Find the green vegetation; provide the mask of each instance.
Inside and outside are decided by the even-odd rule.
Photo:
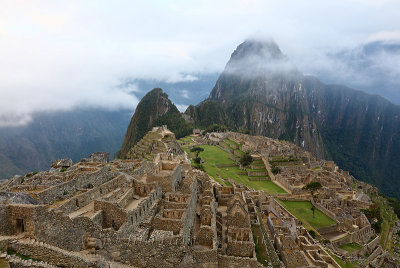
[[[296,217],[303,222],[303,226],[308,230],[313,230],[315,231],[321,228],[328,227],[336,224],[336,222],[332,219],[316,208],[315,209],[315,215],[313,218],[313,213],[311,209],[313,205],[310,201],[287,201],[276,199],[281,204]]]
[[[337,256],[333,254],[328,250],[327,249],[328,254],[343,268],[356,268],[358,267],[354,264],[348,261],[346,261],[346,262],[337,257]]]
[[[362,246],[357,243],[346,243],[348,244],[343,244],[338,247],[340,248],[347,251],[351,253],[355,251],[357,251],[363,248],[362,247]]]
[[[64,172],[68,169],[64,168],[63,168],[59,171],[62,172]]]
[[[280,171],[279,167],[275,166],[273,166],[271,170],[274,175],[275,175],[279,173],[280,173]]]
[[[228,139],[224,139],[225,142],[235,146],[238,147],[240,147],[240,145],[236,142],[232,140]]]
[[[194,152],[198,155],[201,151],[204,151],[204,149],[198,146],[193,147],[190,151],[190,152]]]
[[[262,241],[263,241],[263,238],[261,230],[259,226],[253,225],[252,224],[252,229],[253,237],[255,244],[255,250],[258,263],[259,262],[262,264],[267,264],[268,262],[268,255],[266,249],[266,247]]]
[[[314,191],[318,189],[322,188],[322,186],[320,182],[314,181],[307,184],[307,185],[302,188],[306,190]]]
[[[300,161],[299,159],[294,157],[295,156],[272,156],[274,157],[269,157],[269,162],[272,163],[279,162],[277,163],[282,162],[293,162]]]
[[[381,216],[381,212],[379,207],[374,204],[370,209],[361,209],[361,210],[365,215],[367,217],[371,224],[371,226],[375,231],[376,233],[380,233],[381,231],[381,227],[383,220]]]
[[[186,136],[192,134],[193,128],[193,126],[183,119],[183,118],[174,105],[175,109],[171,108],[171,110],[157,119],[154,123],[153,126],[158,126],[167,125],[169,130],[170,130],[174,133],[176,138],[178,139]]]
[[[217,124],[211,124],[213,125],[209,125],[205,130],[204,133],[217,132],[224,132],[228,130],[228,128],[226,126]]]
[[[30,258],[30,257],[19,253],[12,249],[7,249],[7,254],[10,255],[15,255],[24,260],[30,260],[38,262],[40,262],[40,260],[34,258]]]
[[[241,156],[239,161],[242,166],[248,166],[252,161],[253,160],[251,155],[247,152],[245,153],[241,155],[243,156]]]
[[[199,153],[199,157],[204,161],[203,165],[205,171],[219,183],[224,184],[222,179],[231,179],[240,184],[242,184],[257,190],[265,190],[270,194],[274,194],[287,193],[284,190],[270,180],[260,181],[249,181],[248,176],[246,175],[239,175],[239,173],[244,172],[236,166],[230,167],[222,167],[220,168],[216,165],[231,165],[236,163],[229,158],[229,153],[215,146],[207,145],[202,145],[203,151]]]

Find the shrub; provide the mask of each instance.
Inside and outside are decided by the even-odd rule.
[[[195,159],[194,157],[194,161],[196,164],[200,164],[201,162],[201,158],[200,157],[196,157]]]
[[[201,164],[196,165],[194,166],[195,168],[200,170],[205,171],[204,166]]]
[[[322,188],[322,186],[320,182],[314,181],[312,182],[311,182],[305,186],[304,185],[303,189],[308,190],[312,190],[312,191],[316,190],[320,188]]]
[[[204,151],[204,149],[198,146],[193,147],[190,151],[193,152],[200,152]]]
[[[314,230],[311,230],[307,232],[309,233],[311,237],[315,238],[316,236],[316,234]]]
[[[62,172],[64,172],[68,169],[64,168],[63,168],[59,171]]]
[[[239,161],[242,166],[248,166],[253,160],[251,156],[247,151],[246,153],[245,153],[241,156]]]
[[[279,173],[280,173],[280,171],[279,167],[275,166],[273,166],[271,170],[274,175],[275,175]]]

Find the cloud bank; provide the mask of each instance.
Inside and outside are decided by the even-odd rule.
[[[347,47],[353,47],[368,39],[395,38],[400,22],[400,5],[399,1],[383,0],[299,1],[246,0],[200,1],[82,1],[39,1],[3,0],[0,4],[0,126],[26,124],[35,112],[73,109],[77,107],[96,107],[108,109],[134,109],[138,101],[134,94],[137,89],[123,87],[125,79],[140,78],[153,78],[168,82],[187,81],[196,81],[196,77],[186,74],[202,72],[221,72],[235,47],[248,37],[272,36],[285,54],[295,62],[299,69],[312,72],[316,62],[312,60],[333,51]],[[181,104],[181,109],[190,102]]]

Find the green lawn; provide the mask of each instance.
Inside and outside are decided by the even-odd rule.
[[[203,145],[200,147],[204,148],[204,151],[200,152],[199,157],[203,159],[204,161],[203,165],[206,172],[216,180],[216,181],[221,182],[220,177],[224,179],[232,179],[236,182],[247,186],[257,190],[264,190],[271,194],[287,193],[285,191],[270,180],[264,181],[249,181],[247,175],[240,175],[237,173],[244,172],[237,167],[227,167],[219,168],[215,165],[234,164],[235,162],[229,158],[229,153],[215,146],[207,145]]]
[[[346,244],[343,244],[338,247],[340,248],[347,251],[351,253],[355,251],[359,250],[363,247],[357,243],[350,243]]]
[[[301,221],[303,222],[303,226],[308,230],[312,229],[317,230],[321,228],[328,227],[336,224],[336,222],[332,219],[323,213],[319,210],[315,208],[315,214],[313,218],[313,213],[311,209],[312,205],[310,201],[286,201],[277,199],[277,201],[285,207],[289,211]]]

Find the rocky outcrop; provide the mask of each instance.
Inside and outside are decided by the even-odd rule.
[[[192,128],[183,118],[181,114],[174,104],[169,100],[168,95],[159,88],[155,88],[144,96],[137,106],[134,114],[128,127],[119,155],[120,158],[125,158],[128,152],[139,140],[143,138],[146,133],[154,126],[167,125],[170,130],[174,132],[177,138],[191,134]]]

